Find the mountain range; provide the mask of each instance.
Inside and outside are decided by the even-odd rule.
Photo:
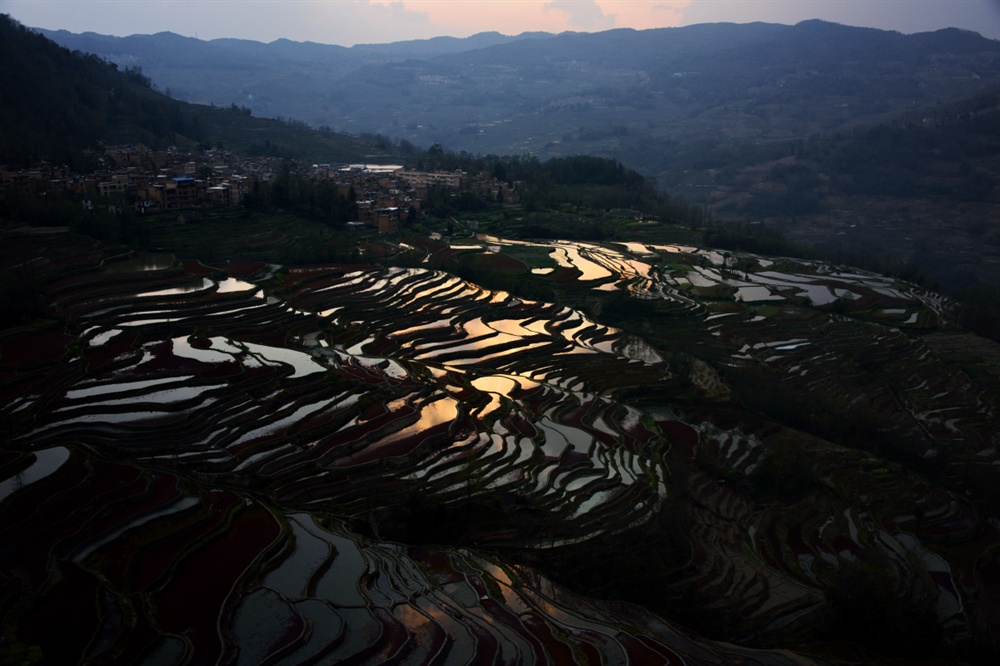
[[[662,190],[708,208],[719,218],[779,224],[789,236],[855,263],[910,265],[940,284],[955,288],[1000,280],[1000,232],[995,223],[1000,200],[1000,42],[958,28],[910,35],[812,20],[792,26],[772,24],[709,24],[667,29],[507,36],[487,32],[464,39],[448,38],[348,47],[278,40],[269,44],[236,39],[200,40],[167,33],[123,37],[40,31],[65,47],[95,54],[124,68],[139,68],[159,89],[180,100],[245,109],[255,116],[288,118],[314,127],[392,138],[405,151],[434,144],[473,154],[532,155],[543,158],[584,154],[613,158],[651,178]]]
[[[281,117],[355,134],[378,133],[426,147],[434,143],[476,154],[533,154],[541,158],[572,154],[591,154],[615,158],[665,183],[714,147],[800,138],[862,124],[880,122],[979,92],[1000,81],[1000,43],[958,28],[910,35],[812,20],[792,26],[772,24],[711,24],[640,31],[624,29],[595,33],[528,33],[511,38],[489,32],[462,39],[448,38],[350,47],[280,40],[267,44],[237,39],[200,40],[169,33],[123,37],[39,31],[70,49],[91,53],[122,66],[141,68],[159,89],[182,101],[249,108],[255,116]]]
[[[22,35],[5,43],[3,153],[65,155],[83,138],[124,139],[225,147],[246,153],[280,155],[324,162],[407,159],[434,141],[456,151],[548,157],[581,154],[611,157],[645,174],[673,198],[702,206],[716,219],[771,224],[796,241],[848,262],[920,277],[967,298],[964,290],[1000,280],[1000,43],[956,29],[911,35],[808,21],[795,26],[718,24],[648,31],[617,30],[594,34],[497,34],[345,47],[281,40],[268,44],[237,39],[199,40],[168,33],[123,38],[39,31],[83,55],[96,73],[102,60],[147,85],[108,97],[109,82],[48,80],[68,53],[21,44]]]

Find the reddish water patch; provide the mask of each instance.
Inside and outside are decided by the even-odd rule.
[[[574,656],[568,645],[553,634],[551,627],[534,613],[529,613],[521,617],[522,622],[525,627],[538,641],[542,646],[544,657],[540,654],[538,661],[557,664],[567,664],[574,663]]]
[[[181,496],[173,479],[169,477],[157,476],[136,478],[136,482],[121,487],[114,492],[102,497],[103,503],[100,513],[87,523],[86,538],[87,542],[99,539],[102,534],[114,532],[117,528],[130,522],[145,513],[155,511],[177,501]]]
[[[125,587],[130,592],[140,592],[162,585],[169,585],[168,575],[171,567],[183,557],[184,553],[219,529],[219,520],[225,517],[238,500],[233,495],[211,495],[212,501],[201,503],[196,510],[179,517],[172,517],[170,529],[165,529],[160,533],[146,535],[146,542],[130,556],[131,564],[128,570],[128,579]]]
[[[188,553],[174,572],[169,585],[156,598],[157,618],[164,631],[186,636],[191,640],[196,654],[207,663],[215,663],[221,655],[223,647],[217,629],[230,596],[252,563],[259,558],[281,534],[281,528],[270,512],[257,503],[231,512],[227,530],[209,543],[202,544],[196,551]]]
[[[237,263],[230,263],[225,266],[225,270],[227,274],[233,277],[248,277],[264,271],[268,266],[263,262],[241,262]]]
[[[220,272],[220,269],[203,264],[199,261],[191,260],[183,260],[183,267],[185,272],[191,275],[198,276],[208,276]]]
[[[26,644],[44,646],[45,662],[53,664],[80,664],[85,650],[101,624],[101,616],[96,612],[95,603],[101,587],[99,579],[90,573],[71,563],[62,563],[59,567],[59,582],[48,590],[44,596],[33,603],[27,613],[21,617],[18,626],[18,638]],[[53,636],[53,627],[58,627],[58,638]]]
[[[22,335],[0,341],[0,363],[9,368],[26,368],[32,366],[53,363],[66,359],[69,355],[68,345],[75,341],[76,337],[68,335],[60,331],[39,331],[28,335]]]
[[[658,424],[668,441],[687,457],[693,459],[694,455],[694,451],[698,443],[699,439],[698,433],[695,429],[688,425],[679,421],[658,421]]]

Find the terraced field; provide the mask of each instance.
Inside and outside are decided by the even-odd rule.
[[[504,249],[544,248],[554,266],[534,273],[567,295],[560,303],[532,301],[424,268],[242,264],[214,267],[165,255],[120,255],[64,234],[33,240],[7,233],[5,266],[38,290],[48,317],[0,332],[0,390],[5,438],[0,454],[0,603],[6,654],[49,663],[812,663],[838,654],[825,648],[781,649],[815,637],[830,608],[824,594],[838,570],[876,551],[891,563],[900,586],[929,595],[951,646],[977,640],[998,621],[996,596],[981,587],[1000,576],[1000,533],[973,492],[996,469],[998,393],[920,341],[923,333],[949,331],[953,306],[933,294],[879,277],[827,266],[665,245],[538,243],[491,238],[426,253],[429,264],[472,252],[516,265]],[[680,506],[686,517],[686,561],[665,563],[655,610],[551,579],[548,563],[654,529],[662,515]],[[733,412],[748,377],[793,396],[820,396],[806,406],[847,414],[875,404],[880,421],[853,423],[860,444],[854,448],[782,424],[760,410]],[[809,492],[789,495],[758,494],[762,472],[791,451],[805,453]],[[601,324],[587,294],[618,295],[649,311],[647,336]],[[701,614],[726,627],[711,639],[693,633],[663,610],[688,604],[695,588]],[[926,461],[931,475],[956,478],[970,493],[927,480],[899,457]]]

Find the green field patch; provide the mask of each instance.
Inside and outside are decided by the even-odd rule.
[[[733,288],[726,285],[718,284],[710,286],[692,286],[691,293],[698,298],[711,299],[726,299],[730,298],[733,292]]]
[[[523,263],[531,268],[555,268],[558,264],[552,259],[548,248],[521,246],[504,247],[503,254],[504,254]]]

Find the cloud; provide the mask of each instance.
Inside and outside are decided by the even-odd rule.
[[[568,26],[587,30],[603,30],[615,27],[617,17],[613,14],[606,14],[596,0],[553,0],[544,4],[545,13],[555,12],[565,15]]]
[[[438,35],[439,27],[435,25],[427,11],[409,6],[415,4],[400,1],[384,2],[361,0],[327,0],[323,2],[314,2],[293,0],[293,4],[301,5],[300,18],[320,7],[324,10],[325,25],[328,29],[330,37],[321,41],[348,45],[356,43],[383,43],[402,40],[432,37]],[[300,30],[307,29],[308,21],[303,21]]]
[[[680,25],[684,18],[684,11],[692,4],[692,0],[664,0],[645,2],[639,2],[631,0],[617,2],[611,1],[601,3],[610,11],[614,11],[617,18],[617,24],[621,27],[630,27],[636,29],[643,29],[669,27],[674,27]]]
[[[650,13],[654,14],[683,14],[683,11],[691,4],[691,0],[665,3],[661,2],[654,5],[650,8]]]

